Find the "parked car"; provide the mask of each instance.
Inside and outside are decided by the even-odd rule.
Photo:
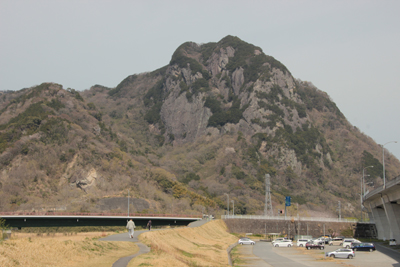
[[[324,235],[326,236],[322,236],[318,238],[321,239],[325,244],[329,244],[329,242],[330,242],[332,238],[328,235]]]
[[[343,240],[343,245],[342,245],[343,247],[348,249],[351,248],[353,242],[354,243],[360,243],[362,242],[358,240],[353,238],[347,238]]]
[[[396,240],[394,239],[390,239],[389,241],[389,245],[392,246],[396,246]]]
[[[287,240],[281,240],[274,243],[274,246],[277,247],[289,247],[293,246],[293,242],[291,240],[285,239]]]
[[[376,249],[373,243],[352,243],[352,245],[351,249],[353,249],[355,251],[368,251],[372,252],[376,250]]]
[[[315,243],[325,243],[325,239],[320,237],[316,238],[315,237],[312,241]]]
[[[324,243],[319,242],[315,242],[311,241],[309,242],[307,242],[305,246],[306,248],[306,249],[310,250],[311,249],[319,249],[323,250],[324,248]]]
[[[245,238],[240,238],[238,242],[240,245],[248,244],[251,245],[255,245],[255,241],[251,240],[250,238],[244,237]]]
[[[276,239],[272,241],[272,245],[274,245],[276,242],[284,240],[288,240],[287,239],[286,237],[281,237],[283,238],[276,238]]]
[[[329,241],[329,245],[331,246],[333,245],[338,246],[342,246],[343,242],[343,238],[333,238],[333,239]]]
[[[334,257],[341,258],[346,258],[351,259],[356,256],[355,255],[354,251],[351,249],[339,249],[334,251],[325,253],[325,255],[331,257],[336,258]]]
[[[310,240],[314,243],[318,243],[323,244],[325,243],[325,240],[321,238],[317,238]]]
[[[297,240],[297,246],[300,247],[304,247],[306,243],[310,241],[310,239],[301,239]]]

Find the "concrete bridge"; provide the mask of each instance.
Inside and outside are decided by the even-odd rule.
[[[98,213],[64,213],[52,212],[38,213],[22,212],[16,213],[4,212],[0,212],[0,218],[5,219],[5,224],[13,228],[32,227],[65,227],[88,226],[126,226],[127,220],[130,219],[134,220],[136,226],[146,227],[148,221],[151,220],[153,227],[162,226],[178,226],[187,225],[191,222],[201,220],[201,216],[158,214],[132,214],[129,216],[126,214]]]
[[[378,239],[386,240],[391,239],[395,239],[398,244],[400,243],[400,175],[394,179],[386,183],[386,185],[375,189],[364,196],[363,203],[364,207],[368,209],[369,218],[375,222],[376,226]]]

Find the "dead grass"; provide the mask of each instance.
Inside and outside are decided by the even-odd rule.
[[[134,254],[138,251],[138,247],[134,243],[128,242],[110,242],[98,241],[98,238],[108,235],[105,233],[80,233],[73,235],[58,234],[47,236],[48,235],[39,236],[36,234],[30,234],[20,233],[5,241],[0,242],[0,266],[4,267],[19,266],[29,267],[64,266],[92,266],[101,267],[110,266],[118,259],[122,257]]]
[[[151,252],[135,258],[129,263],[128,267],[139,266],[172,266],[176,267],[193,266],[229,266],[227,250],[229,246],[237,241],[236,237],[228,233],[225,223],[221,220],[216,220],[205,224],[200,227],[190,228],[186,227],[166,230],[161,231],[147,232],[139,236],[140,241],[151,247]]]

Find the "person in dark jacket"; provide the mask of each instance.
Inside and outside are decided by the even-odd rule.
[[[151,220],[150,219],[147,224],[147,228],[148,228],[150,232],[152,224]]]

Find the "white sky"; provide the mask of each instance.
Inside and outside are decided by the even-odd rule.
[[[253,1],[249,0],[156,1],[112,0],[0,0],[0,90],[17,90],[46,82],[60,83],[66,88],[86,90],[96,83],[113,88],[128,75],[155,70],[168,64],[173,53],[178,46],[187,41],[200,43],[217,42],[227,35],[233,35],[262,48],[265,54],[272,56],[286,65],[294,77],[311,82],[321,90],[327,92],[350,122],[379,143],[384,143],[395,140],[399,142],[384,146],[400,160],[400,127],[398,116],[400,112],[400,1],[394,0],[358,1],[342,0],[274,0]]]

